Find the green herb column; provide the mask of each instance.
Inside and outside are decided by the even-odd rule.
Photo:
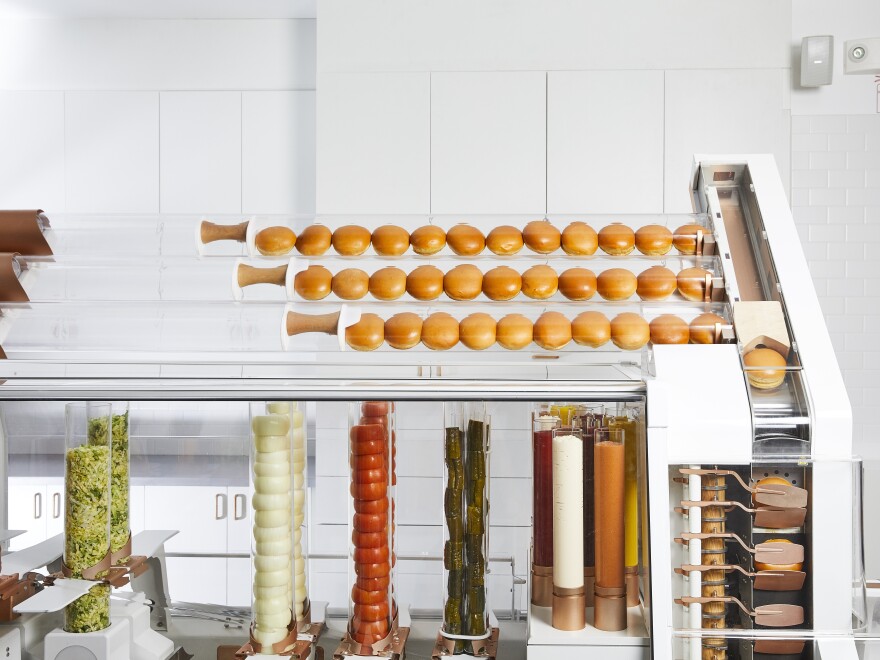
[[[65,527],[63,560],[66,570],[73,578],[97,580],[106,576],[111,544],[111,442],[110,431],[111,407],[109,403],[73,403],[66,406],[65,514]],[[89,592],[66,608],[64,629],[68,632],[79,633],[99,631],[110,626],[109,605],[110,587],[103,584],[96,584]]]
[[[89,444],[103,446],[108,437],[107,426],[110,421],[111,463],[111,551],[114,564],[123,564],[130,558],[130,460],[129,417],[128,402],[115,402],[111,405],[112,411],[112,423],[110,417],[100,417],[89,420]]]

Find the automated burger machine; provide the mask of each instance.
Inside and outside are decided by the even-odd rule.
[[[0,638],[13,659],[307,657],[441,657],[731,659],[860,658],[871,651],[861,554],[861,465],[852,455],[850,407],[775,165],[768,156],[697,157],[693,173],[694,213],[686,216],[159,218],[132,219],[52,217],[37,211],[6,213],[0,325],[5,506],[1,507]],[[493,540],[493,515],[511,507],[530,513],[525,535]],[[496,554],[528,556],[506,583],[499,579]],[[210,521],[200,528],[187,512],[206,496]],[[492,474],[513,464],[526,471],[518,483]],[[405,476],[415,458],[425,458],[427,478]],[[334,574],[314,569],[332,555],[345,565]],[[330,526],[319,524],[322,509],[340,511]],[[411,511],[440,512],[421,526]],[[332,549],[318,540],[332,527]],[[195,602],[172,597],[185,588]],[[413,605],[428,592],[432,606]]]

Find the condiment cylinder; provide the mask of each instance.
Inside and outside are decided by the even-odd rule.
[[[608,632],[626,629],[625,544],[624,510],[625,488],[625,451],[623,430],[619,428],[601,428],[596,430],[595,456],[596,568],[595,601],[595,627]]]
[[[628,606],[635,606],[639,604],[638,566],[639,562],[639,495],[638,472],[638,421],[624,414],[614,417],[608,426],[622,429],[624,433],[625,457],[625,484],[624,507],[625,545],[625,566]]]
[[[583,443],[581,430],[572,428],[561,428],[553,430],[552,445],[553,510],[553,601],[552,626],[564,630],[578,630],[585,626],[585,606],[583,559]]]
[[[130,506],[130,423],[128,402],[112,402],[111,407],[112,416],[111,429],[111,551],[113,564],[124,564],[129,558],[131,553]]]
[[[552,605],[553,524],[552,431],[561,425],[559,417],[551,413],[549,405],[544,404],[537,407],[532,416],[533,508],[533,530],[532,549],[533,555],[531,601],[535,605],[548,607]]]

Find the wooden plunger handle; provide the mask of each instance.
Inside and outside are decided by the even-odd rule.
[[[219,225],[209,221],[202,221],[200,228],[200,236],[202,243],[206,244],[217,241],[227,240],[231,240],[244,243],[246,240],[246,234],[249,221],[245,221],[236,225]]]
[[[288,265],[286,264],[271,268],[259,268],[244,264],[239,264],[237,271],[237,282],[239,287],[246,287],[255,284],[265,283],[281,286],[285,286]]]
[[[322,333],[330,335],[337,335],[339,320],[341,312],[337,311],[332,313],[315,315],[311,315],[294,312],[288,312],[286,319],[286,333],[290,336],[306,333]]]

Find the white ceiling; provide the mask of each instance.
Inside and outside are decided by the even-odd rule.
[[[272,18],[317,18],[317,0],[0,0],[0,18],[97,18],[120,19],[225,19]]]

